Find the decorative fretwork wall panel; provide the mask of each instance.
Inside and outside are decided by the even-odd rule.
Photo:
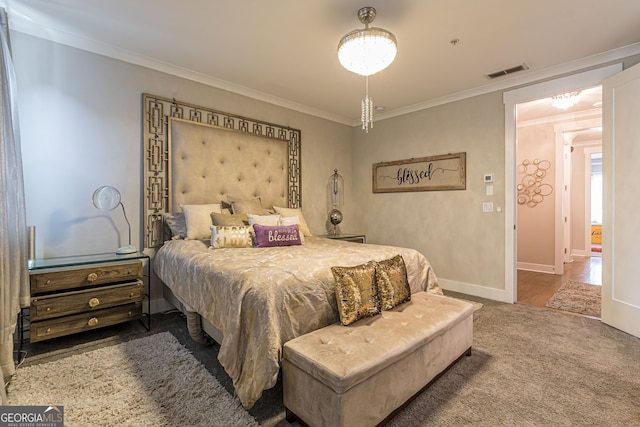
[[[286,127],[186,103],[173,99],[169,99],[143,93],[144,195],[143,211],[144,225],[144,239],[146,248],[154,248],[162,244],[164,233],[163,213],[168,212],[170,208],[169,203],[170,168],[168,130],[169,118],[178,118],[253,134],[281,141],[288,144],[288,206],[294,208],[301,206],[301,131]]]

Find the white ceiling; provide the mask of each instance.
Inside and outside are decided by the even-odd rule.
[[[10,26],[15,30],[175,74],[343,123],[354,124],[359,120],[360,101],[364,92],[364,78],[348,72],[338,64],[336,50],[339,39],[349,31],[363,26],[355,14],[361,6],[374,6],[378,13],[374,24],[396,34],[399,50],[396,60],[389,68],[370,78],[370,93],[375,105],[386,108],[377,118],[389,117],[448,101],[530,82],[640,53],[640,1],[636,0],[320,0],[307,1],[289,0],[0,0],[9,13]],[[485,75],[525,63],[528,70],[490,81]]]

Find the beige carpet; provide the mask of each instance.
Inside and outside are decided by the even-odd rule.
[[[9,405],[64,405],[65,426],[257,426],[255,419],[249,415],[190,352],[168,331],[154,335],[40,364],[19,368],[8,389]]]
[[[576,281],[570,280],[563,285],[556,292],[545,304],[548,307],[564,311],[567,311],[600,318],[601,314],[601,286],[588,284]]]

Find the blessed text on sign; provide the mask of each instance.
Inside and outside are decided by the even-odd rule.
[[[373,165],[373,193],[419,191],[454,190],[466,190],[466,154],[464,152],[403,160],[377,163]]]

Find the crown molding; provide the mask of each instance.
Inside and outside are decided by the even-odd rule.
[[[193,81],[306,114],[349,126],[360,126],[360,121],[338,115],[255,90],[150,57],[68,33],[39,24],[20,13],[10,0],[0,1],[0,7],[9,2],[8,11],[11,15],[10,26],[12,30],[89,52],[123,61]],[[392,110],[376,115],[375,120],[379,121],[411,113],[476,96],[526,85],[536,82],[621,60],[627,57],[640,54],[640,43],[634,44],[540,70],[529,70],[524,74],[502,78],[482,86]]]
[[[627,57],[640,54],[640,42],[605,52],[540,70],[530,70],[525,74],[517,76],[506,77],[497,81],[475,88],[409,106],[388,111],[375,117],[380,120],[407,114],[464,99],[497,91],[513,89],[520,86],[524,86],[563,75],[569,74],[610,63],[618,62]]]
[[[351,125],[351,120],[341,116],[252,89],[224,80],[153,58],[96,41],[37,24],[31,21],[14,16],[10,23],[10,28],[14,31],[50,41],[56,43],[125,62],[151,69],[227,91],[261,101],[342,124]]]

